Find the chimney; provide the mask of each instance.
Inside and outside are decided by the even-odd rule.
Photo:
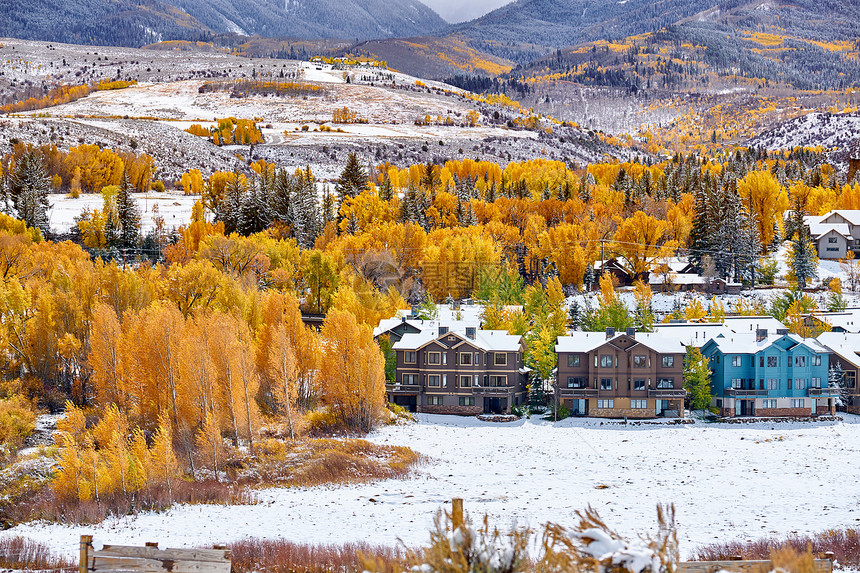
[[[403,322],[401,323],[405,323],[407,319],[406,316],[403,316],[401,321]]]
[[[472,340],[474,340],[476,336],[476,328],[474,327],[466,327],[466,337]]]
[[[615,336],[615,328],[613,327],[607,327],[606,330],[606,337],[607,339],[611,338]]]
[[[767,329],[765,329],[757,328],[755,332],[756,336],[756,342],[760,342],[768,338],[768,333]]]
[[[630,337],[635,338],[636,330],[634,327],[629,327],[627,328],[626,329],[626,335]]]
[[[412,305],[411,310],[411,316],[413,317],[417,317],[419,313],[419,307],[416,305]]]
[[[439,334],[440,336],[448,333],[449,329],[449,327],[440,325],[439,328]]]
[[[777,335],[786,335],[789,333],[788,329],[777,329],[776,331]]]

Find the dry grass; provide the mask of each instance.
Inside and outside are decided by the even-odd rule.
[[[282,540],[271,541],[267,540],[251,539],[231,544],[234,573],[323,573],[335,571],[342,572],[360,572],[365,570],[364,564],[371,560],[377,566],[373,570],[383,573],[396,573],[404,570],[406,550],[382,546],[377,546],[364,543],[353,543],[341,545],[305,545]]]
[[[121,516],[149,510],[162,511],[176,503],[197,504],[246,504],[255,502],[252,493],[246,488],[232,484],[212,480],[202,481],[175,480],[169,489],[165,486],[152,486],[133,493],[117,492],[111,495],[85,501],[58,499],[48,487],[44,488],[37,494],[8,511],[9,522],[20,523],[41,519],[57,522],[82,524],[97,523],[110,516]]]
[[[21,537],[13,537],[11,538],[0,538],[0,570],[6,569],[17,570],[77,570],[76,563],[52,553],[48,546],[42,543]]]
[[[267,440],[258,447],[255,458],[251,463],[249,474],[254,476],[255,486],[282,485],[297,487],[309,487],[327,484],[361,483],[371,481],[408,477],[412,472],[414,466],[422,460],[421,456],[408,447],[379,445],[360,439],[327,439],[304,439],[293,441]]]
[[[792,535],[786,538],[767,537],[754,541],[737,541],[707,545],[697,549],[694,555],[694,560],[707,561],[724,560],[739,556],[746,560],[770,559],[772,554],[778,555],[788,549],[796,553],[805,553],[808,547],[815,557],[823,558],[825,553],[833,553],[836,561],[843,567],[856,568],[860,567],[860,529],[847,529],[843,530],[830,530],[811,535]]]

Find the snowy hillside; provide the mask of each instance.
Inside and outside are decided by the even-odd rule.
[[[845,114],[813,113],[785,122],[775,128],[760,135],[749,141],[749,146],[764,147],[769,150],[791,149],[795,147],[813,147],[820,146],[829,150],[846,148],[860,136],[860,112]]]
[[[413,479],[355,486],[260,491],[257,506],[181,506],[165,513],[110,520],[95,526],[27,525],[0,532],[0,536],[22,535],[46,541],[57,551],[74,555],[80,533],[93,533],[97,542],[141,544],[152,540],[171,547],[200,546],[246,538],[283,538],[298,542],[339,543],[355,540],[394,545],[400,540],[409,547],[426,543],[434,514],[454,496],[464,497],[466,510],[476,519],[486,513],[498,524],[540,525],[548,520],[571,526],[575,510],[591,505],[621,534],[635,534],[654,524],[655,504],[673,502],[677,509],[682,555],[689,555],[697,546],[713,542],[857,526],[860,493],[845,484],[856,483],[860,433],[860,417],[847,415],[842,422],[664,425],[628,425],[615,421],[570,419],[555,423],[533,419],[499,424],[458,417],[419,415],[417,423],[379,429],[368,438],[380,444],[406,445],[431,458]]]

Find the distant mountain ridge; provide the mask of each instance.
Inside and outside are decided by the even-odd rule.
[[[195,40],[215,34],[227,33],[308,39],[337,38],[356,40],[433,34],[446,27],[447,23],[432,10],[417,0],[24,0],[20,2],[8,2],[0,14],[0,36],[71,43],[138,46],[170,39]]]

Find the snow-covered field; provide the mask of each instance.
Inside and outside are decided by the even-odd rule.
[[[173,193],[161,193],[151,192],[146,194],[138,193],[132,195],[137,202],[141,213],[141,230],[144,235],[154,229],[156,216],[162,216],[166,230],[174,229],[190,223],[192,209],[194,202],[200,199],[199,195],[185,195]],[[83,194],[75,199],[63,194],[51,194],[49,198],[50,207],[49,214],[49,220],[52,231],[59,233],[69,233],[75,225],[75,218],[85,211],[99,210],[103,209],[103,200],[101,194]]]
[[[434,514],[453,497],[464,497],[467,512],[477,519],[487,512],[494,523],[538,526],[548,520],[573,526],[574,511],[592,505],[619,533],[633,535],[654,526],[656,503],[675,503],[683,556],[700,545],[718,541],[811,532],[860,524],[860,493],[854,485],[860,478],[860,417],[845,414],[842,422],[666,425],[628,426],[596,420],[567,420],[553,424],[535,418],[500,425],[461,417],[418,415],[415,424],[381,428],[368,438],[377,443],[407,445],[430,458],[414,478],[365,485],[303,489],[271,489],[259,492],[259,504],[247,506],[179,506],[167,512],[112,520],[90,527],[35,524],[0,532],[0,536],[26,536],[48,542],[55,550],[73,555],[81,533],[94,533],[97,544],[159,542],[164,547],[198,546],[247,538],[281,538],[308,543],[339,543],[354,540],[413,546],[426,543]]]

